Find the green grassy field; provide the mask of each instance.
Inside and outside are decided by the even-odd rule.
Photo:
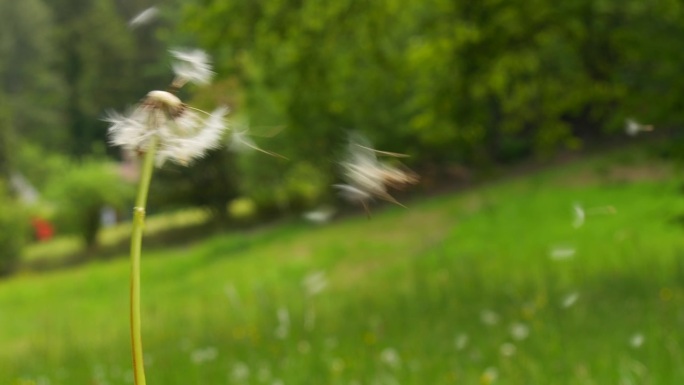
[[[682,180],[671,167],[637,152],[623,151],[535,174],[494,183],[463,193],[407,203],[408,209],[393,207],[377,211],[371,221],[363,217],[346,218],[320,228],[300,221],[254,231],[213,236],[186,246],[148,253],[143,256],[143,327],[148,384],[352,384],[684,384],[684,195],[681,190]],[[128,261],[123,258],[40,275],[22,275],[0,282],[0,385],[131,384],[128,326]],[[581,224],[573,211],[580,204],[586,215]]]

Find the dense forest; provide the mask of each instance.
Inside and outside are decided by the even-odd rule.
[[[92,230],[103,205],[126,207],[130,189],[113,164],[123,156],[107,145],[106,111],[127,109],[150,90],[163,88],[171,79],[168,50],[174,47],[199,47],[212,56],[216,78],[209,87],[191,89],[184,97],[200,107],[221,104],[231,107],[230,122],[234,135],[252,135],[259,145],[288,159],[238,151],[216,150],[189,169],[166,167],[153,190],[152,205],[161,210],[166,207],[203,206],[225,221],[227,203],[238,197],[249,196],[263,213],[270,215],[309,208],[335,198],[330,186],[340,177],[337,163],[349,132],[360,132],[379,148],[411,155],[405,162],[428,179],[458,174],[462,170],[582,148],[585,143],[624,131],[626,118],[672,128],[684,121],[684,101],[679,95],[684,83],[679,71],[684,67],[684,6],[679,0],[581,0],[562,3],[546,0],[319,1],[301,0],[200,0],[164,2],[120,0],[28,0],[0,2],[0,121],[0,241],[2,253],[13,257],[21,247],[29,217],[49,217],[65,229],[83,233],[88,243],[96,242]]]

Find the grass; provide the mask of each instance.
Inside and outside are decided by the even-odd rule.
[[[389,207],[368,220],[362,217],[347,218],[321,228],[298,222],[252,232],[217,235],[185,246],[152,251],[143,255],[143,327],[148,381],[152,384],[593,384],[672,384],[684,382],[684,335],[680,333],[684,311],[684,238],[682,185],[671,166],[638,152],[621,151],[529,176],[491,184],[472,191],[408,203],[409,209]],[[104,384],[131,384],[127,307],[128,293],[128,264],[126,259],[95,262],[75,269],[36,275],[25,274],[0,283],[0,383],[13,385]],[[579,203],[588,213],[581,227],[573,227],[573,207]],[[606,205],[615,208],[616,214],[601,213]],[[566,254],[551,256],[555,248]]]

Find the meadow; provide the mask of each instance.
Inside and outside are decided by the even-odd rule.
[[[341,384],[348,385],[417,384],[684,384],[684,196],[675,166],[645,151],[623,150],[519,177],[512,177],[461,192],[405,202],[408,207],[384,206],[375,210],[371,220],[362,215],[342,218],[322,227],[298,220],[248,231],[212,235],[180,247],[156,249],[143,253],[143,334],[148,384]],[[0,385],[115,385],[132,383],[128,323],[128,260],[123,257],[47,273],[24,273],[0,282]]]

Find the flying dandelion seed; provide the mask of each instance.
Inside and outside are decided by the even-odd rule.
[[[522,323],[513,323],[510,328],[510,332],[511,336],[514,340],[521,341],[525,339],[529,336],[529,328],[526,324]]]
[[[308,296],[313,296],[321,292],[327,287],[328,283],[325,272],[321,271],[316,271],[309,274],[303,279],[302,284]]]
[[[560,305],[564,308],[569,308],[573,306],[577,301],[579,297],[579,293],[575,292],[571,292],[573,293],[570,293],[564,297]]]
[[[642,132],[646,132],[653,131],[654,127],[651,125],[645,125],[638,123],[634,118],[628,118],[625,122],[625,133],[630,136],[635,136]]]
[[[345,184],[332,185],[337,188],[341,196],[348,201],[361,204],[368,213],[368,203],[375,198],[381,199],[402,206],[397,200],[388,193],[387,188],[399,189],[407,185],[418,183],[418,176],[409,170],[397,168],[379,160],[377,155],[398,158],[406,155],[373,149],[369,141],[361,135],[351,135],[349,140],[347,157],[341,164],[344,171]]]
[[[491,326],[498,324],[498,323],[500,319],[499,315],[495,312],[491,310],[485,309],[487,310],[483,310],[480,314],[480,319],[483,324]]]
[[[636,333],[630,337],[629,343],[631,347],[636,349],[641,347],[644,343],[645,339],[644,335],[640,333]]]
[[[574,216],[573,225],[574,228],[578,228],[582,226],[584,224],[586,215],[584,210],[581,205],[577,204],[573,204],[573,212]]]
[[[454,343],[456,350],[460,351],[466,348],[468,344],[469,340],[469,338],[467,334],[463,333],[460,333],[455,339]]]
[[[191,360],[193,364],[198,365],[215,360],[218,356],[218,352],[217,348],[209,346],[211,347],[200,348],[192,351],[191,354]]]
[[[312,223],[320,225],[329,222],[335,214],[335,210],[330,207],[323,207],[313,211],[306,212],[302,215],[304,219]]]
[[[567,246],[556,246],[551,249],[549,255],[550,258],[557,261],[570,259],[570,258],[574,257],[576,251],[575,248]]]
[[[516,353],[517,349],[515,345],[511,343],[508,342],[501,345],[499,351],[502,356],[508,357],[512,356]]]
[[[393,369],[398,369],[401,364],[401,360],[399,355],[395,349],[391,348],[386,348],[382,350],[380,355],[380,359],[384,364]]]
[[[129,22],[129,27],[134,28],[147,24],[151,22],[156,19],[159,14],[158,8],[153,6],[146,9],[141,12],[132,18]]]
[[[583,208],[581,205],[577,203],[573,205],[573,227],[578,228],[584,225],[585,221],[588,216],[604,215],[609,215],[616,214],[617,210],[612,206],[604,206],[594,207],[587,209]]]
[[[172,65],[173,72],[176,76],[172,83],[172,87],[179,88],[183,87],[187,83],[194,83],[200,85],[204,85],[209,84],[214,74],[209,55],[202,50],[196,49],[178,49],[169,51],[176,60]]]

